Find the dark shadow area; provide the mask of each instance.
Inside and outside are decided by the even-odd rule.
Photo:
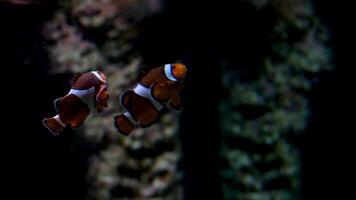
[[[342,12],[344,12],[342,4],[335,4],[328,1],[313,0],[317,15],[330,31],[331,38],[329,44],[333,51],[333,63],[335,66],[335,71],[328,73],[323,73],[320,77],[320,81],[313,88],[311,92],[311,102],[312,114],[308,128],[303,135],[303,139],[301,144],[302,156],[302,183],[303,199],[310,199],[323,198],[328,199],[332,198],[339,199],[348,197],[348,191],[350,187],[346,182],[348,178],[352,173],[349,163],[349,155],[352,151],[352,144],[350,143],[349,136],[350,125],[349,120],[345,113],[350,109],[352,104],[348,99],[350,91],[347,85],[349,80],[345,78],[345,70],[350,63],[348,63],[350,58],[347,52],[348,35],[344,25],[348,22],[343,16]]]
[[[45,74],[49,67],[48,56],[46,52],[46,42],[42,36],[41,29],[43,22],[51,17],[56,6],[54,1],[43,1],[42,3],[23,7],[0,3],[0,48],[3,92],[2,99],[2,126],[0,143],[1,149],[1,194],[3,198],[14,199],[83,199],[85,191],[86,160],[87,156],[86,147],[81,147],[73,152],[72,143],[75,135],[69,128],[63,136],[55,137],[44,128],[41,121],[44,116],[54,115],[53,100],[56,96],[64,95],[69,85],[70,74],[49,76]]]

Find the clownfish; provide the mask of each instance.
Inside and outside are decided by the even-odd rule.
[[[107,89],[108,85],[106,76],[102,72],[98,71],[90,71],[92,72],[80,73],[75,74],[72,80],[71,84],[71,88],[68,94],[62,97],[58,98],[54,100],[54,107],[58,114],[53,117],[48,118],[44,118],[42,122],[45,127],[55,135],[57,135],[62,132],[65,126],[69,124],[72,128],[76,128],[83,124],[90,112],[90,107],[94,107],[98,113],[101,113],[103,109],[108,107],[109,94]]]
[[[154,124],[157,120],[159,112],[166,106],[174,109],[179,110],[181,106],[180,95],[184,80],[188,71],[186,65],[179,63],[175,63],[173,64],[168,64],[152,69],[140,79],[134,88],[122,94],[119,100],[122,107],[125,108],[126,112],[120,115],[114,117],[114,124],[119,133],[127,135],[137,126],[144,128]]]

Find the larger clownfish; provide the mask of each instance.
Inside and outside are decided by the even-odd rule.
[[[126,112],[118,116],[114,117],[114,123],[117,130],[124,135],[128,135],[137,125],[144,128],[149,126],[156,122],[160,111],[166,106],[168,106],[174,109],[179,110],[181,106],[180,93],[183,86],[183,82],[187,73],[187,68],[184,64],[178,63],[173,64],[167,64],[163,66],[152,69],[139,81],[133,89],[126,92],[120,97],[120,103],[125,108]]]
[[[62,132],[65,126],[69,125],[73,128],[79,127],[86,119],[90,112],[90,107],[94,107],[98,113],[102,112],[103,108],[108,107],[108,103],[109,95],[107,88],[108,87],[107,82],[106,76],[102,72],[96,71],[92,71],[81,74],[81,73],[75,74],[72,80],[72,84],[71,88],[69,92],[66,96],[58,98],[54,101],[54,106],[58,114],[53,117],[43,119],[44,126],[48,128],[53,134],[57,135]]]

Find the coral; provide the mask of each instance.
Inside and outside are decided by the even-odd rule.
[[[256,66],[257,78],[251,79],[244,78],[244,74],[232,69],[232,64],[225,62],[223,69],[223,85],[226,90],[227,98],[221,100],[219,109],[221,114],[221,126],[223,137],[221,155],[224,165],[221,174],[223,181],[223,191],[226,199],[300,199],[300,155],[298,147],[293,144],[293,138],[297,135],[302,133],[308,125],[310,114],[308,95],[317,79],[319,73],[326,70],[332,70],[330,49],[326,45],[328,35],[325,29],[314,15],[309,1],[300,1],[296,0],[286,1],[272,0],[270,1],[251,1],[250,4],[255,6],[257,12],[271,4],[278,16],[271,35],[272,44],[270,54],[265,55],[263,64]]]

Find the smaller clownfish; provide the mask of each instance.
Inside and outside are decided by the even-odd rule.
[[[187,73],[187,68],[184,64],[178,63],[173,64],[167,64],[163,66],[152,69],[139,81],[133,89],[128,91],[121,95],[120,100],[121,105],[125,108],[126,112],[113,118],[115,126],[120,133],[127,135],[137,126],[143,127],[144,128],[149,126],[156,122],[160,111],[166,106],[170,107],[176,110],[179,110],[181,106],[180,93],[183,86],[183,82]]]
[[[66,96],[58,98],[54,100],[54,106],[58,114],[53,117],[43,119],[43,123],[45,127],[49,129],[54,135],[58,135],[59,133],[63,131],[64,127],[68,124],[73,128],[76,128],[83,124],[90,112],[90,107],[94,107],[98,113],[102,112],[103,108],[108,107],[108,103],[109,95],[107,88],[108,87],[107,82],[106,76],[102,72],[96,71],[90,71],[92,72],[80,73],[75,74],[72,80],[70,92]]]

